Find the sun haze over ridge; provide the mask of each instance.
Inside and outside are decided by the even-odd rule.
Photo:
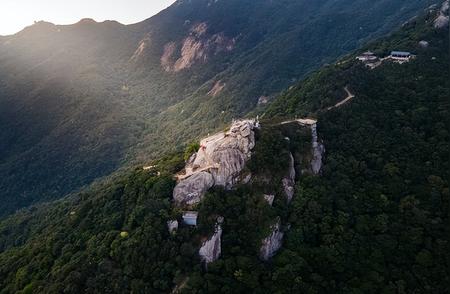
[[[0,2],[0,35],[8,35],[16,33],[36,21],[42,20],[58,24],[70,24],[78,22],[80,19],[91,18],[97,21],[111,20],[115,20],[125,24],[129,24],[138,22],[150,17],[172,4],[176,0],[70,0],[65,1],[55,0],[4,0]]]

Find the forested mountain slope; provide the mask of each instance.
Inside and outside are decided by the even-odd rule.
[[[158,15],[135,25],[125,26],[113,21],[99,23],[86,19],[69,26],[57,26],[41,21],[15,35],[2,37],[0,41],[0,178],[1,201],[0,214],[5,214],[39,200],[54,199],[110,173],[125,164],[144,161],[178,147],[193,138],[225,125],[234,117],[242,116],[259,104],[269,101],[281,90],[303,78],[305,74],[399,25],[436,1],[428,0],[370,0],[321,0],[317,1],[295,0],[280,1],[258,0],[234,0],[228,1],[194,0],[179,1]]]
[[[433,10],[410,22],[393,35],[371,44],[360,52],[370,49],[379,54],[397,49],[415,53],[416,57],[407,63],[399,64],[386,60],[372,71],[355,59],[356,53],[320,70],[279,97],[267,111],[256,135],[256,146],[246,167],[254,179],[229,191],[216,188],[210,190],[196,208],[199,212],[198,227],[180,225],[176,233],[169,233],[166,222],[175,218],[181,221],[181,211],[171,204],[174,185],[172,175],[182,169],[193,148],[189,148],[186,154],[171,155],[153,163],[157,168],[146,172],[139,168],[116,180],[55,203],[24,210],[0,223],[0,287],[3,293],[22,291],[28,293],[130,292],[143,293],[250,293],[446,293],[450,284],[449,194],[449,92],[449,28],[434,28],[437,10]],[[292,123],[278,124],[282,120],[291,119],[297,115],[303,117],[305,112],[318,120],[318,136],[326,149],[323,168],[318,176],[305,171],[304,159],[309,156],[310,134]],[[221,257],[206,268],[200,262],[198,248],[213,231],[217,215],[224,216]],[[282,221],[285,235],[281,248],[269,262],[262,261],[258,253],[262,237],[267,235],[270,223],[276,218]],[[280,183],[287,165],[288,152],[294,155],[296,175],[295,193],[290,204],[286,203]],[[339,107],[327,110],[346,97],[345,87],[356,96]],[[274,192],[275,200],[271,206],[262,196],[268,189]]]

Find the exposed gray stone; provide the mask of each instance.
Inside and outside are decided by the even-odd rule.
[[[438,29],[442,29],[448,27],[449,23],[449,17],[444,15],[441,15],[437,17],[434,22],[434,27]]]
[[[215,180],[215,186],[222,186],[226,188],[230,188],[236,183],[236,178],[245,166],[246,157],[242,151],[238,149],[230,148],[215,151],[212,155],[213,162],[221,163],[217,169],[212,169],[211,172]]]
[[[419,42],[419,46],[423,48],[425,48],[429,47],[429,42],[428,42],[424,40],[423,40]]]
[[[438,29],[448,28],[449,26],[449,14],[448,16],[449,10],[449,2],[448,0],[444,2],[439,12],[439,14],[437,18],[435,19],[434,23],[434,27]]]
[[[281,248],[284,235],[284,234],[281,230],[281,223],[279,219],[278,219],[277,223],[271,227],[272,232],[271,233],[268,237],[262,240],[262,245],[260,249],[260,257],[261,259],[266,261],[268,260],[275,255],[277,251]]]
[[[176,220],[171,220],[167,222],[168,229],[170,233],[171,233],[175,232],[178,228],[178,221]]]
[[[286,194],[287,202],[290,203],[294,195],[295,178],[296,174],[295,169],[295,164],[293,155],[290,152],[289,157],[289,166],[288,175],[282,179],[282,182],[285,194]]]
[[[220,256],[221,252],[221,245],[222,227],[221,225],[223,221],[223,217],[219,217],[215,228],[215,232],[213,236],[202,244],[202,246],[199,251],[199,254],[202,261],[206,264],[216,261]]]
[[[263,195],[265,200],[267,201],[270,206],[272,206],[274,201],[275,195],[267,194],[265,194]]]
[[[325,147],[319,142],[318,141],[317,128],[317,124],[313,124],[311,127],[312,135],[312,145],[313,157],[311,161],[311,167],[313,174],[319,174],[321,170],[322,166],[322,161],[323,155],[325,151]]]
[[[214,181],[213,177],[210,173],[206,172],[199,172],[185,179],[176,185],[173,192],[173,196],[175,201],[180,204],[185,204],[190,205],[195,204],[201,201],[202,197],[208,189],[214,185]]]
[[[230,189],[241,179],[240,174],[244,167],[246,162],[251,156],[251,151],[255,145],[255,136],[254,131],[256,122],[252,120],[235,121],[228,132],[221,132],[203,139],[200,143],[200,148],[197,153],[190,158],[187,163],[185,169],[185,174],[178,175],[179,182],[174,190],[174,198],[176,202],[183,204],[193,204],[198,203],[205,192],[213,186],[221,186]]]

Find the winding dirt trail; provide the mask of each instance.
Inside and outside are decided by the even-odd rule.
[[[317,123],[317,120],[309,118],[306,118],[302,119],[295,119],[281,122],[279,125],[289,124],[290,123],[294,123],[296,122],[302,125],[312,126],[313,125]]]
[[[320,173],[322,166],[322,161],[325,150],[324,145],[318,140],[317,127],[317,120],[312,118],[305,118],[301,119],[296,119],[284,121],[278,124],[281,125],[292,123],[297,123],[303,126],[307,126],[311,129],[312,139],[312,145],[313,157],[311,161],[311,168],[313,173],[317,175]],[[333,106],[327,108],[326,111],[333,110],[331,109],[337,108],[345,104],[354,98],[356,96],[349,90],[348,86],[345,86],[344,89],[347,95],[344,99]]]
[[[331,110],[332,109],[337,108],[345,104],[355,97],[356,96],[352,93],[350,91],[347,86],[343,88],[346,91],[347,95],[347,97],[343,100],[339,102],[335,105],[328,108],[327,109],[327,110]]]
[[[278,123],[278,125],[281,125],[293,123],[297,123],[303,126],[307,126],[311,128],[312,134],[313,139],[312,146],[314,153],[314,158],[316,162],[321,162],[313,165],[313,170],[316,175],[320,170],[321,164],[322,159],[323,147],[318,141],[317,136],[317,120],[312,118],[302,118],[300,119],[296,119],[288,120]],[[220,164],[214,162],[210,160],[206,157],[208,160],[208,165],[200,169],[187,168],[181,173],[175,175],[176,179],[180,181],[189,177],[196,173],[220,168]],[[344,89],[347,94],[346,98],[334,105],[325,109],[328,111],[332,109],[337,108],[345,104],[354,98],[356,96],[349,90],[348,86],[345,86]],[[149,169],[154,166],[144,167],[144,169]],[[317,167],[314,166],[317,165]]]
[[[197,173],[205,171],[208,171],[212,169],[218,169],[220,168],[220,164],[216,163],[199,169],[186,168],[185,174],[179,174],[175,175],[176,179],[179,181],[183,180]]]

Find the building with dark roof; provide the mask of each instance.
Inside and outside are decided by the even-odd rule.
[[[390,56],[391,56],[392,59],[401,60],[409,60],[412,56],[413,55],[409,52],[399,51],[392,51]]]

